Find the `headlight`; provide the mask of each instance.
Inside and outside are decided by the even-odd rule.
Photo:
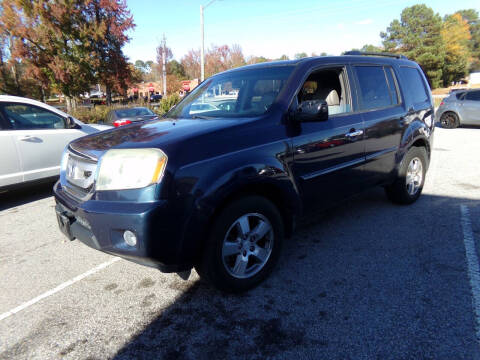
[[[161,181],[167,162],[167,157],[161,150],[157,149],[146,148],[144,149],[113,149],[106,152],[101,158],[97,177],[96,190],[117,190],[142,188]]]
[[[64,152],[63,152],[61,161],[60,170],[61,172],[66,170],[67,166],[68,158],[69,156],[67,148],[65,148]]]

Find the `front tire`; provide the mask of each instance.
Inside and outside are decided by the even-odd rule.
[[[453,112],[447,112],[443,113],[440,119],[440,121],[442,128],[453,129],[453,128],[457,128],[460,124],[459,120],[458,115]]]
[[[421,194],[424,185],[426,172],[428,165],[428,159],[426,149],[423,147],[411,147],[406,154],[401,164],[398,176],[394,183],[386,187],[385,186],[386,195],[392,202],[405,205],[415,202]]]
[[[201,261],[196,267],[197,271],[202,278],[221,290],[229,292],[241,292],[255,287],[269,275],[278,260],[282,247],[284,235],[284,230],[282,218],[278,210],[274,204],[265,198],[258,196],[248,196],[237,200],[231,203],[224,208],[213,223]]]

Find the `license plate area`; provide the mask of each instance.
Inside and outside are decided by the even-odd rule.
[[[73,221],[73,218],[68,216],[65,212],[61,212],[57,210],[57,219],[61,232],[71,241],[75,239],[72,234],[71,231],[71,225]]]

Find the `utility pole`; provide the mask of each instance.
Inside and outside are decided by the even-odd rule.
[[[200,5],[200,12],[201,32],[201,81],[204,81],[204,9],[203,5]]]
[[[166,68],[166,58],[167,54],[166,47],[166,38],[164,33],[163,35],[162,54],[162,62],[163,88],[163,96],[166,96],[167,94],[167,87]]]
[[[202,6],[204,5],[200,5],[200,14],[201,34],[201,81],[204,81],[205,75],[205,69],[204,48],[204,10],[216,0],[211,0],[211,1],[206,4],[208,5]]]

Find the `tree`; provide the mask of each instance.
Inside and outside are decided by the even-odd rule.
[[[19,83],[18,68],[22,68],[25,76],[39,86],[43,96],[50,85],[66,96],[67,110],[76,105],[72,99],[89,90],[91,84],[99,82],[106,86],[108,96],[112,89],[119,91],[124,90],[131,74],[131,70],[121,48],[129,40],[125,33],[134,26],[132,18],[126,7],[125,2],[120,0],[61,0],[39,1],[5,0],[1,1],[0,26],[2,33],[8,35],[10,47],[9,61],[14,67],[14,82]]]
[[[227,62],[228,60],[228,68],[234,68],[246,65],[246,63],[241,46],[237,44],[233,44],[230,49],[230,53],[229,51]]]
[[[147,72],[146,71],[145,69],[146,65],[144,61],[140,60],[136,60],[134,64],[135,68],[139,70],[143,73]]]
[[[247,64],[253,64],[266,62],[270,61],[270,60],[262,56],[252,56],[248,59]]]
[[[396,19],[392,21],[386,31],[380,33],[385,50],[389,52],[401,53],[420,64],[427,76],[432,87],[435,88],[440,86],[442,82],[442,70],[444,66],[445,58],[445,44],[441,34],[442,26],[442,20],[440,16],[434,13],[432,9],[422,4],[405,8],[401,14],[400,20]]]
[[[171,60],[167,65],[167,74],[175,76],[177,79],[182,80],[186,78],[185,70],[182,64],[175,60]]]
[[[185,71],[186,76],[190,79],[193,79],[200,78],[200,51],[198,50],[191,49],[187,54],[182,57],[181,62],[182,65]]]
[[[445,17],[441,34],[445,43],[446,48],[445,53],[445,61],[443,69],[443,86],[449,86],[453,82],[462,79],[467,74],[470,57],[469,41],[471,37],[468,22],[462,18],[460,14],[456,13]]]
[[[36,80],[43,90],[47,89],[50,83],[59,91],[66,95],[68,111],[72,105],[69,99],[86,91],[93,79],[92,67],[90,62],[93,57],[89,49],[85,44],[89,44],[88,34],[85,30],[84,8],[80,0],[28,1],[2,0],[2,11],[0,21],[2,30],[8,34],[10,43],[10,60],[12,64],[21,63],[30,77]],[[15,80],[18,84],[18,70],[14,68]]]
[[[205,77],[207,78],[217,73],[224,71],[228,69],[228,61],[230,50],[228,45],[223,45],[219,46],[213,45],[207,52],[205,58]]]
[[[162,68],[163,60],[163,47],[164,46],[160,45],[156,47],[157,59],[158,67],[159,65],[161,69]],[[173,54],[171,48],[170,49],[167,45],[166,48],[166,52],[165,61],[166,65],[173,57]]]
[[[131,39],[125,34],[136,26],[124,0],[89,0],[85,2],[85,20],[88,25],[89,49],[93,56],[92,63],[95,77],[101,84],[105,85],[106,91],[106,101],[108,106],[111,102],[111,97],[112,91],[116,91],[120,93],[125,93],[127,88],[127,84],[132,75],[131,70],[129,66],[127,57],[123,54],[122,47]]]
[[[469,28],[471,39],[469,42],[469,46],[471,54],[470,65],[470,71],[480,71],[480,21],[479,14],[475,9],[470,9],[457,11],[459,12],[456,13],[461,15],[463,19],[467,21]]]
[[[370,44],[365,44],[360,50],[360,51],[365,52],[382,52],[385,50],[381,47],[380,47]]]
[[[308,54],[304,52],[300,52],[302,53],[296,53],[294,56],[295,59],[299,59],[308,57]]]
[[[280,56],[277,60],[290,60],[288,56],[284,54]]]

